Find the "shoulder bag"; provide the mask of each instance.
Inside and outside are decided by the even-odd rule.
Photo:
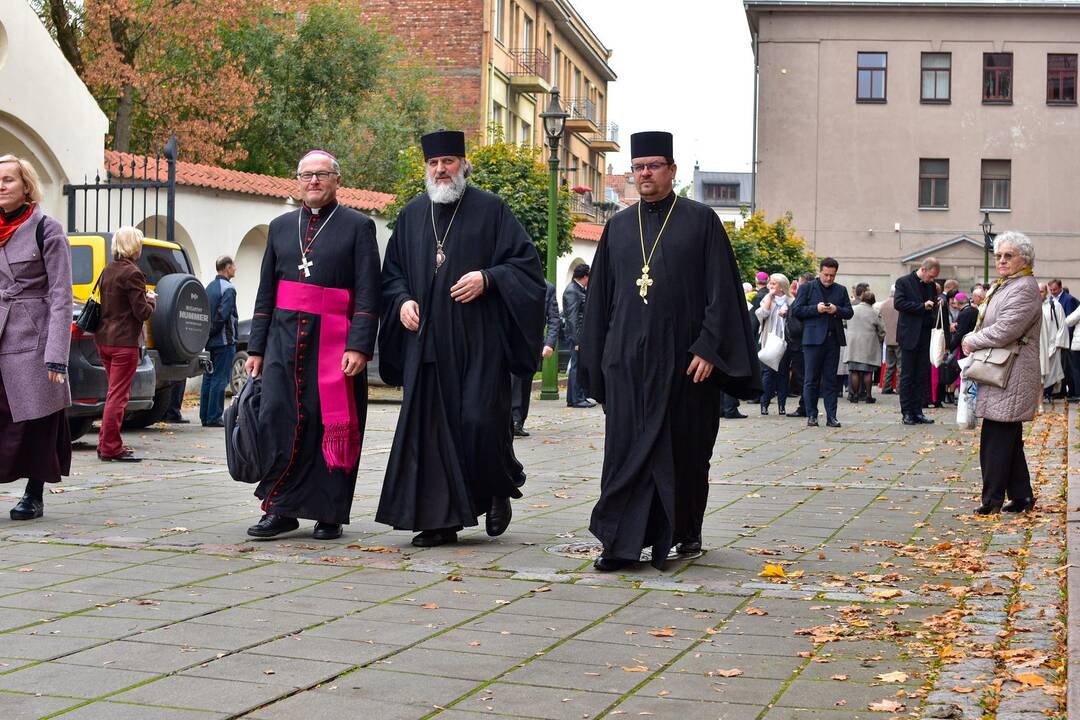
[[[941,367],[947,351],[947,347],[943,314],[943,306],[939,303],[939,309],[937,321],[931,333],[929,353],[930,357],[930,361],[933,367]]]
[[[100,325],[101,313],[101,305],[99,301],[95,299],[101,279],[101,275],[99,275],[91,292],[78,316],[75,321],[76,327],[83,332],[91,334],[97,331]]]

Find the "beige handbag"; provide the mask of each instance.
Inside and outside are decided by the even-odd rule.
[[[977,383],[1002,388],[1006,386],[1011,370],[1022,344],[1026,344],[1027,338],[1023,336],[1021,340],[999,348],[987,348],[974,351],[970,356],[970,363],[963,372],[963,378]]]

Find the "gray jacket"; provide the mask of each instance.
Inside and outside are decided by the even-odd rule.
[[[853,317],[847,321],[847,346],[848,350],[847,361],[867,364],[877,366],[881,363],[882,342],[886,334],[884,322],[878,311],[874,309],[872,305],[862,302],[857,302],[853,308]]]
[[[18,422],[47,416],[71,405],[68,382],[54,383],[49,380],[46,363],[68,365],[73,315],[70,248],[62,226],[56,219],[44,217],[38,205],[29,219],[20,226],[0,251],[0,373],[9,404],[13,421]],[[44,222],[44,252],[39,252],[36,235],[39,222]]]
[[[586,295],[586,290],[577,282],[572,280],[565,288],[563,294],[563,313],[562,326],[564,335],[571,350],[579,344],[583,326]]]
[[[1042,318],[1041,301],[1037,281],[1031,276],[1024,276],[1008,282],[995,291],[988,304],[981,329],[966,336],[966,340],[972,350],[1006,346],[1022,337],[1027,338],[1014,362],[1005,389],[980,384],[977,394],[976,413],[981,418],[1002,422],[1029,421],[1033,419],[1042,391],[1039,342]]]

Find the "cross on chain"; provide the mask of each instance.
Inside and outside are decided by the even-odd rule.
[[[303,258],[303,262],[299,263],[297,267],[303,274],[305,278],[310,278],[311,274],[310,269],[314,263],[305,255]]]
[[[645,304],[648,304],[647,296],[649,288],[652,286],[654,281],[649,277],[649,268],[647,265],[642,268],[642,274],[640,278],[636,280],[636,284],[639,288],[639,295]]]

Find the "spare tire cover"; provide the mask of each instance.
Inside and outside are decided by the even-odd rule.
[[[211,323],[209,301],[204,287],[195,276],[183,273],[165,275],[159,281],[155,289],[158,296],[154,312],[150,319],[150,327],[154,346],[165,362],[177,364],[186,362],[203,350],[209,336]]]

